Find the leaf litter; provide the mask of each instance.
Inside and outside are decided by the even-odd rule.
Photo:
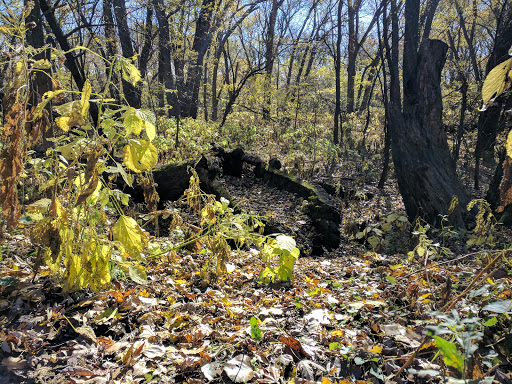
[[[471,379],[493,377],[496,382],[510,383],[512,344],[509,318],[512,281],[508,272],[509,253],[504,254],[501,265],[476,279],[486,266],[486,258],[464,257],[449,259],[408,259],[404,254],[376,252],[347,235],[339,250],[323,257],[300,257],[294,266],[294,282],[265,284],[257,282],[262,263],[257,248],[233,250],[229,258],[230,272],[205,283],[199,273],[207,258],[199,252],[184,250],[147,261],[145,267],[148,283],[143,285],[117,277],[110,291],[64,293],[47,272],[35,278],[28,256],[30,245],[24,236],[10,235],[5,246],[13,256],[2,261],[0,271],[1,370],[0,382],[11,383],[207,383],[243,382],[266,383],[330,383],[439,382],[441,376],[457,378],[447,359],[437,359],[440,348],[428,335],[427,325],[444,329],[433,311],[442,311],[452,300],[458,320],[479,317],[483,338],[469,340],[478,348],[472,359]],[[281,201],[271,208],[290,229],[300,220],[300,201],[283,195]],[[375,193],[375,197],[358,210],[358,220],[371,222],[371,214],[386,215],[385,196]],[[255,195],[267,206],[276,192],[257,185]]]

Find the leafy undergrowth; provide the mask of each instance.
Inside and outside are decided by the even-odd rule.
[[[204,383],[360,383],[457,382],[464,379],[509,383],[512,370],[512,331],[511,326],[512,302],[511,251],[482,251],[485,246],[504,248],[506,237],[485,213],[485,206],[481,204],[481,227],[463,237],[446,226],[440,234],[442,245],[433,240],[427,226],[418,222],[413,229],[404,219],[396,192],[392,187],[382,193],[371,187],[356,188],[360,195],[334,201],[343,213],[346,237],[338,250],[319,258],[300,257],[294,262],[292,282],[261,284],[260,274],[268,265],[254,244],[224,255],[226,274],[212,274],[211,256],[199,239],[178,250],[166,246],[174,237],[149,238],[149,243],[160,243],[160,249],[173,249],[159,254],[149,254],[143,266],[148,283],[136,284],[123,268],[112,268],[113,283],[109,290],[96,293],[85,290],[64,293],[56,277],[43,267],[34,279],[34,247],[22,232],[8,235],[2,247],[3,260],[0,265],[0,383]],[[300,201],[253,183],[245,186],[242,178],[238,186],[230,190],[247,210],[259,211],[263,205],[298,239],[307,238],[301,225]],[[216,226],[238,217],[228,214],[219,217]],[[181,218],[191,223],[200,219],[193,213],[189,217],[182,211]],[[171,208],[180,211],[180,203]]]
[[[293,283],[264,285],[258,283],[260,257],[256,249],[232,252],[227,274],[207,284],[198,272],[205,261],[204,256],[180,252],[147,263],[148,284],[140,286],[126,279],[118,279],[109,292],[64,294],[49,276],[38,277],[32,283],[33,271],[21,257],[13,257],[3,262],[0,281],[2,285],[0,307],[3,383],[54,383],[211,382],[215,383],[234,382],[284,383],[293,382],[383,382],[387,379],[397,382],[438,381],[440,377],[463,377],[455,365],[469,347],[471,359],[463,359],[464,376],[474,379],[489,377],[504,383],[511,370],[512,335],[509,318],[512,280],[504,267],[488,268],[481,274],[487,259],[470,256],[440,262],[416,258],[409,262],[405,256],[391,256],[369,252],[350,255],[340,253],[327,258],[299,258],[295,266]],[[430,325],[432,333],[450,335],[446,349],[426,336]],[[12,236],[9,243],[12,250],[25,248],[24,236]],[[451,300],[458,296],[453,311],[447,309]],[[508,254],[503,254],[497,265],[504,265]],[[444,310],[446,315],[432,312]]]

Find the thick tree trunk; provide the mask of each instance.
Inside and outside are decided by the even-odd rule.
[[[202,76],[205,55],[211,43],[211,21],[215,3],[217,3],[213,0],[203,0],[196,25],[196,29],[192,46],[192,50],[196,55],[196,61],[189,67],[187,79],[187,97],[186,104],[181,111],[181,116],[188,117],[197,118],[199,96],[199,92]]]
[[[35,2],[33,7],[30,13],[25,20],[26,24],[33,23],[36,25],[32,28],[28,29],[26,35],[27,43],[36,49],[41,49],[45,44],[44,34],[43,30],[41,9],[39,3]],[[32,106],[36,106],[42,99],[44,93],[52,90],[52,84],[50,78],[49,70],[34,72],[34,76],[30,82],[30,89],[29,104]],[[42,136],[44,148],[49,148],[52,144],[49,140],[53,135],[53,129],[51,125],[43,128]],[[50,50],[45,48],[32,57],[35,60],[45,59],[50,60]],[[51,106],[49,103],[45,108],[49,117],[51,114]]]
[[[166,100],[168,105],[172,107],[169,113],[171,116],[178,117],[177,96],[171,66],[170,33],[169,24],[162,0],[153,0],[154,9],[158,25],[158,69],[159,67],[158,75],[164,89],[159,98],[159,105],[163,108]]]
[[[440,215],[448,215],[452,224],[463,227],[465,207],[469,200],[457,176],[450,154],[442,122],[441,72],[446,59],[447,45],[440,40],[424,40],[420,51],[416,53],[414,42],[404,48],[404,105],[402,113],[396,103],[391,103],[389,108],[390,128],[394,164],[400,190],[409,219],[413,221],[420,216],[432,225],[440,222]],[[450,205],[455,196],[458,200],[459,208],[450,213]]]
[[[491,151],[494,147],[497,134],[504,128],[506,122],[502,119],[503,99],[502,97],[498,105],[492,105],[479,115],[477,143],[475,150],[475,159],[476,161],[474,179],[474,185],[475,189],[479,189],[479,167],[480,161],[486,152]],[[486,65],[486,74],[488,74],[495,66],[509,58],[508,52],[512,38],[512,5],[509,4],[507,9],[503,11],[503,17],[497,28],[493,49]]]

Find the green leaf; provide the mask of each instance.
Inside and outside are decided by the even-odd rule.
[[[260,275],[259,282],[267,284],[274,281],[274,279],[275,273],[271,267],[267,266],[266,266],[264,270],[262,271]]]
[[[491,327],[495,325],[498,321],[497,317],[491,317],[483,323],[484,326]]]
[[[434,335],[431,337],[433,337],[439,350],[443,356],[443,360],[445,364],[450,366],[458,370],[462,374],[464,367],[464,359],[462,355],[458,350],[456,345],[438,336]]]
[[[386,275],[386,280],[388,280],[391,284],[395,285],[396,283],[396,278],[393,276],[388,275],[387,277]]]
[[[261,330],[258,326],[258,320],[256,317],[252,316],[250,320],[251,328],[251,335],[252,339],[258,342],[259,341],[260,341],[263,335]]]
[[[132,258],[140,259],[140,254],[143,248],[143,233],[136,221],[132,218],[127,216],[122,215],[114,226],[113,229],[114,239],[121,242],[128,252]]]
[[[148,141],[144,140],[129,140],[128,144],[123,149],[123,162],[127,168],[135,172],[139,173],[150,170],[156,165],[158,158],[158,153],[156,147]]]
[[[280,256],[279,266],[277,272],[277,277],[280,281],[285,282],[293,279],[293,268],[295,259],[290,253],[286,252]]]
[[[329,344],[329,349],[332,350],[341,349],[341,344],[338,342],[333,342]]]
[[[385,232],[389,232],[391,231],[393,227],[391,222],[384,222],[381,226],[382,230]]]
[[[369,236],[367,240],[370,245],[373,249],[377,248],[380,242],[380,239],[376,236]]]
[[[490,71],[485,80],[482,89],[482,96],[484,107],[488,102],[493,100],[499,96],[510,87],[511,83],[512,75],[511,71],[512,69],[512,58],[511,58],[499,64]]]
[[[130,278],[136,283],[142,285],[148,284],[147,283],[147,277],[146,273],[142,267],[138,266],[130,265],[128,270]]]
[[[291,253],[296,247],[296,243],[294,239],[292,237],[284,235],[278,235],[276,238],[277,245],[283,250],[286,250]]]

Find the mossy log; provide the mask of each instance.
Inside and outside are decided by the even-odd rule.
[[[152,171],[156,190],[160,198],[159,205],[159,209],[164,208],[165,201],[175,201],[182,197],[186,189],[189,187],[191,174],[190,169],[194,169],[197,173],[200,181],[200,186],[202,190],[208,193],[215,193],[211,182],[219,172],[219,169],[209,162],[207,158],[203,155],[199,160],[168,164],[157,167]],[[135,181],[132,188],[127,186],[121,181],[118,181],[118,185],[122,187],[125,192],[130,194],[134,202],[144,202],[143,190]]]
[[[311,184],[278,170],[271,169],[267,169],[262,172],[262,176],[268,185],[296,194],[301,197],[308,200],[306,209],[306,213],[312,221],[317,233],[313,240],[313,244],[312,255],[323,255],[323,249],[330,251],[338,248],[340,243],[340,231],[341,215],[332,203],[328,195],[323,188]]]

